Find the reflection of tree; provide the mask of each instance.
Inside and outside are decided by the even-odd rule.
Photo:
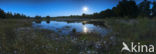
[[[50,22],[50,20],[48,20],[45,22],[49,24]]]
[[[82,22],[83,26],[84,25],[87,24]]]
[[[75,33],[76,31],[75,27],[74,29],[73,27],[72,32]]]
[[[73,23],[78,22],[80,21],[65,21],[68,23]]]
[[[108,27],[105,22],[101,21],[84,21],[80,23],[84,24],[82,25],[88,24],[92,24],[96,26],[108,28]],[[65,21],[68,23],[80,22],[81,21]]]
[[[96,26],[108,28],[108,27],[105,22],[101,21],[90,21],[86,23],[88,24],[92,24]]]
[[[40,25],[41,21],[42,20],[35,20],[35,23],[39,23]]]

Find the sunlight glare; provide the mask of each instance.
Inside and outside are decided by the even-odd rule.
[[[83,32],[86,33],[88,32],[88,29],[84,24],[83,28]]]
[[[88,11],[88,7],[84,6],[86,7],[83,7],[82,11],[83,9],[83,12],[87,12]]]

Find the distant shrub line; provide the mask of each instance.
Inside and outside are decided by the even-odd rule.
[[[138,16],[145,17],[156,17],[156,1],[152,2],[147,0],[142,1],[141,3],[137,4],[136,3],[134,0],[122,0],[118,2],[120,3],[119,4],[111,9],[107,9],[98,13],[91,14],[87,14],[83,13],[81,16],[75,15],[68,16],[56,17],[57,18],[109,18],[114,17],[133,18],[140,17]],[[0,11],[0,18],[4,18],[2,19],[9,18],[30,18],[30,17],[23,14],[16,13],[12,14],[11,12],[5,13],[1,8]],[[37,19],[43,18],[45,17],[38,16],[33,17]],[[48,19],[52,17],[48,16],[46,18]],[[152,7],[149,6],[153,5],[152,6]]]

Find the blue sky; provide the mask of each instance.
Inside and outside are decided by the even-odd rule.
[[[63,16],[76,15],[80,15],[85,12],[83,10],[82,11],[83,7],[87,7],[88,9],[88,11],[84,13],[88,14],[92,14],[93,13],[102,11],[109,8],[111,9],[113,7],[117,5],[119,0],[7,0],[9,1],[4,0],[6,1],[1,1],[0,4],[0,8],[4,10],[5,10],[5,12],[21,13],[26,15],[29,16],[33,16],[31,17],[38,15],[42,16],[46,16],[48,15],[53,17],[58,16]],[[138,3],[143,0],[137,0],[137,4]]]

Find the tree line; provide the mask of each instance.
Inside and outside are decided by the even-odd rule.
[[[0,9],[0,18],[4,19],[8,18],[6,19],[11,18],[17,18],[15,19],[20,18],[30,18],[30,17],[23,14],[17,13],[13,13],[9,12],[7,13],[3,11],[5,10]]]
[[[99,12],[101,13],[95,13],[91,15],[83,14],[82,13],[82,17],[91,18],[91,17],[98,18],[114,17],[122,17],[135,18],[139,16],[144,17],[155,17],[156,15],[156,1],[152,2],[147,0],[142,1],[141,3],[137,4],[136,3],[134,0],[123,0],[119,1],[119,2],[116,7],[111,8],[113,9],[109,9]],[[152,4],[152,8],[150,7]]]
[[[70,17],[72,18],[77,17],[82,18],[80,17],[85,18],[103,18],[110,17],[108,18],[115,17],[122,17],[135,18],[139,16],[144,17],[156,17],[156,1],[152,2],[147,0],[142,1],[141,3],[137,4],[136,3],[134,0],[122,0],[117,4],[118,5],[112,8],[113,9],[109,9],[99,12],[101,13],[95,13],[90,15],[84,14],[81,15],[83,16],[76,16],[78,15],[73,16],[73,15],[67,17],[71,18]],[[23,14],[16,13],[12,14],[11,12],[5,13],[1,8],[0,11],[0,18],[5,18],[3,19],[8,18],[31,18]],[[33,18],[39,19],[40,18],[44,18],[40,16],[37,16]],[[49,16],[45,17],[48,19],[51,17]],[[152,6],[152,7],[149,6],[153,5]]]
[[[15,19],[28,18],[33,18],[38,19],[45,18],[49,20],[50,20],[51,17],[49,16],[43,17],[36,15],[38,16],[33,17],[27,16],[23,14],[18,13],[14,13],[8,12],[7,13],[3,11],[5,10],[0,9],[0,19],[6,19],[10,18]]]

